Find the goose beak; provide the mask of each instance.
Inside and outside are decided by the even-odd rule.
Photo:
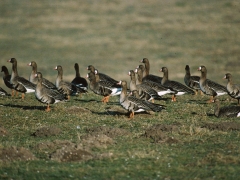
[[[26,65],[30,66],[32,65],[31,62],[28,64]]]
[[[226,75],[222,78],[225,79],[226,79]]]
[[[162,69],[158,70],[161,72],[162,72]]]
[[[200,67],[196,70],[201,71],[201,67]]]
[[[10,59],[8,60],[7,61],[7,62],[11,62],[11,59]]]

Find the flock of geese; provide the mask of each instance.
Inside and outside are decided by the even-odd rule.
[[[201,66],[197,69],[201,72],[201,76],[191,76],[190,67],[186,64],[184,80],[185,85],[179,82],[168,79],[168,71],[167,67],[163,67],[159,70],[164,74],[160,77],[149,73],[150,65],[148,58],[143,58],[140,65],[134,70],[129,71],[130,80],[128,89],[127,81],[118,81],[105,74],[101,73],[90,64],[87,68],[88,72],[87,77],[88,81],[84,78],[80,76],[78,64],[76,62],[74,67],[76,72],[76,77],[70,82],[63,81],[63,68],[59,64],[55,69],[58,73],[55,84],[54,84],[43,77],[42,73],[37,71],[37,64],[34,60],[28,64],[32,67],[32,71],[28,80],[18,75],[17,65],[17,61],[14,57],[7,61],[12,63],[12,71],[11,76],[6,66],[2,66],[3,78],[5,85],[12,90],[11,96],[15,96],[18,92],[22,94],[22,99],[24,99],[26,93],[34,93],[37,100],[48,105],[47,106],[46,111],[50,111],[50,105],[62,101],[66,101],[70,99],[70,96],[89,92],[88,88],[96,94],[103,96],[102,102],[107,103],[109,100],[110,96],[120,95],[119,101],[122,107],[129,111],[129,118],[134,118],[135,113],[144,111],[149,112],[159,112],[166,107],[159,104],[155,104],[153,100],[161,100],[163,95],[169,94],[172,95],[172,101],[177,101],[176,96],[186,94],[198,94],[198,91],[202,92],[210,97],[209,103],[214,102],[216,103],[214,113],[218,117],[236,117],[240,116],[240,106],[229,106],[220,108],[220,100],[216,97],[227,94],[233,98],[238,100],[238,105],[239,105],[240,95],[240,85],[234,84],[232,76],[229,72],[224,77],[228,82],[226,87],[219,84],[211,80],[207,79],[207,69],[205,66]],[[0,87],[0,95],[8,95],[8,93]]]

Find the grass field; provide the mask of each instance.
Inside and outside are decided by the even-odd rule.
[[[52,106],[52,111],[48,113],[44,112],[45,106],[37,101],[33,94],[26,94],[26,101],[19,98],[0,97],[0,179],[159,179],[237,179],[240,169],[239,148],[240,124],[238,118],[226,119],[213,116],[214,104],[206,104],[207,96],[187,96],[178,97],[178,102],[172,103],[169,95],[165,101],[155,101],[166,106],[166,110],[155,114],[140,114],[130,121],[126,115],[126,111],[121,108],[118,102],[118,97],[113,97],[107,105],[100,103],[101,98],[91,92],[80,97],[72,97],[70,101]],[[236,83],[240,83],[239,79],[240,37],[239,31],[240,27],[240,3],[236,1],[219,0],[201,1],[172,0],[159,2],[154,0],[144,1],[115,1],[103,0],[78,1],[74,0],[66,1],[32,1],[2,0],[0,4],[0,39],[1,65],[6,65],[11,73],[11,64],[6,61],[13,56],[18,60],[18,74],[27,78],[32,70],[27,64],[34,59],[38,65],[38,70],[42,72],[44,77],[54,82],[58,73],[52,69],[57,65],[62,65],[64,70],[64,79],[70,81],[75,77],[74,63],[79,62],[81,75],[86,76],[87,72],[86,67],[91,64],[99,70],[119,80],[129,80],[128,71],[135,68],[143,57],[150,59],[151,73],[162,76],[159,70],[162,66],[168,67],[170,78],[182,82],[185,73],[184,69],[186,64],[190,65],[192,74],[200,75],[196,68],[201,65],[205,65],[208,70],[208,78],[225,85],[227,81],[222,79],[225,73],[230,72],[233,76]],[[236,101],[227,96],[220,97],[222,105],[235,105]],[[0,80],[0,86],[9,92],[11,91]]]

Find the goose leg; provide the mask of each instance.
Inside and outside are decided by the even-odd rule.
[[[210,99],[206,102],[208,103],[212,103],[214,98],[213,96],[210,96]]]
[[[48,103],[47,105],[47,109],[44,111],[49,112],[50,111],[50,107]]]
[[[106,103],[106,97],[103,97],[103,99],[101,101],[104,103]]]
[[[106,98],[106,102],[110,102],[109,101],[110,96],[107,96]]]
[[[176,94],[172,95],[172,101],[175,102],[176,102],[176,95],[174,95]]]
[[[198,95],[198,90],[195,90],[195,95]]]
[[[134,118],[134,112],[133,110],[130,114],[129,118],[132,119],[130,118]]]
[[[25,98],[25,94],[23,92],[22,94],[22,99],[24,99]]]
[[[13,89],[12,88],[11,96],[12,96],[13,98],[15,93]]]
[[[69,96],[68,94],[67,99],[70,100],[70,95]]]

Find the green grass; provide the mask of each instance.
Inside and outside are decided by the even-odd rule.
[[[91,93],[81,97],[74,97],[68,102],[54,105],[50,113],[44,112],[45,106],[37,102],[33,94],[27,94],[24,101],[19,98],[0,98],[0,127],[4,127],[7,132],[6,136],[1,136],[0,154],[3,148],[16,147],[24,147],[34,155],[37,159],[28,161],[0,161],[0,179],[130,179],[237,179],[239,170],[239,130],[211,130],[202,126],[208,123],[238,122],[238,118],[228,119],[219,119],[213,116],[213,105],[204,103],[209,97],[181,96],[175,104],[169,100],[158,102],[167,105],[166,111],[151,115],[139,114],[134,120],[130,120],[122,113],[117,97],[111,98],[109,104],[105,105],[100,102],[101,98]],[[77,61],[80,66],[80,74],[85,77],[87,73],[86,67],[91,64],[99,70],[119,80],[129,80],[128,71],[135,68],[143,57],[149,58],[151,67],[151,73],[162,76],[159,70],[162,66],[168,67],[170,79],[177,80],[183,82],[185,64],[189,64],[193,75],[200,75],[196,68],[204,64],[208,70],[208,78],[225,85],[226,81],[221,78],[229,71],[233,76],[236,83],[240,83],[237,77],[240,75],[239,66],[240,46],[239,23],[240,19],[238,1],[227,1],[223,0],[201,1],[171,0],[166,2],[153,1],[113,1],[105,0],[100,2],[96,0],[83,2],[74,0],[66,1],[32,1],[2,0],[0,4],[0,39],[1,65],[6,65],[11,72],[11,64],[6,62],[9,58],[14,57],[18,60],[18,73],[27,79],[32,69],[26,65],[33,60],[38,63],[38,70],[42,72],[44,77],[54,82],[58,73],[52,69],[57,65],[63,65],[64,79],[70,81],[74,78],[75,74],[73,67]],[[92,155],[93,159],[74,162],[58,162],[49,157],[62,147],[56,145],[43,149],[36,148],[41,143],[51,143],[59,140],[66,140],[76,145],[83,144]],[[87,130],[101,127],[126,130],[129,134],[111,136],[113,142],[108,144],[103,142],[98,146],[89,144],[92,134]],[[177,126],[177,131],[164,131],[164,138],[156,142],[154,138],[144,137],[149,128],[158,124],[173,126]],[[62,132],[56,136],[40,137],[31,136],[40,127],[58,127]],[[223,105],[237,104],[224,95],[221,99]],[[0,80],[0,86],[9,92],[11,91]],[[78,107],[91,110],[82,112]]]

